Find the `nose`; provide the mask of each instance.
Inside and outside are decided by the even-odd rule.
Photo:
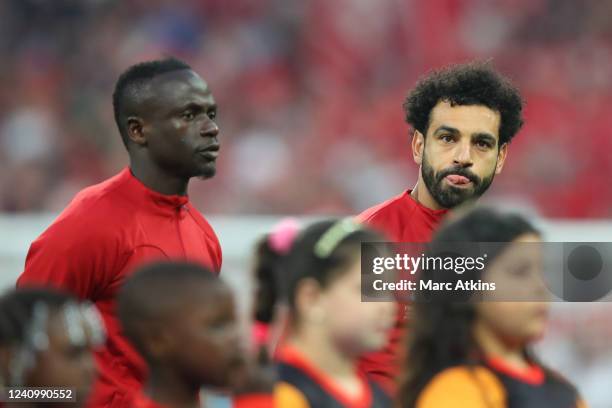
[[[543,303],[550,301],[551,296],[548,287],[545,283],[543,273],[542,271],[539,271],[531,276],[531,282],[527,283],[530,285],[531,291],[530,296],[533,296],[533,299],[526,299],[531,301],[536,300]]]
[[[453,161],[455,165],[463,167],[470,167],[473,163],[471,155],[471,147],[470,143],[465,143],[458,143],[454,153],[454,157]]]
[[[201,136],[206,137],[217,137],[219,133],[219,128],[217,124],[214,121],[210,120],[204,125],[200,132]]]

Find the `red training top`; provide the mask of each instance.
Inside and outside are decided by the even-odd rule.
[[[222,260],[220,244],[211,226],[191,204],[187,196],[163,195],[148,188],[132,175],[130,169],[126,168],[116,176],[81,191],[46,231],[33,242],[27,255],[24,272],[18,279],[17,286],[51,286],[65,290],[80,298],[92,301],[100,311],[106,327],[108,337],[105,346],[96,355],[100,377],[95,385],[88,407],[128,407],[130,395],[142,386],[146,373],[145,363],[122,335],[118,319],[115,315],[115,298],[121,285],[134,268],[150,261],[164,259],[186,259],[206,265],[218,274]]]
[[[407,242],[422,243],[427,242],[431,239],[432,233],[448,210],[432,210],[422,205],[410,196],[411,189],[399,195],[368,209],[357,217],[358,221],[364,223],[385,235],[391,242]],[[396,381],[399,374],[400,361],[399,357],[406,325],[406,307],[398,304],[398,312],[395,326],[390,331],[387,345],[379,351],[367,354],[360,359],[360,368],[392,395],[395,395]]]

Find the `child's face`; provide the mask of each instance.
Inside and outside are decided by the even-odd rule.
[[[481,324],[486,325],[502,339],[515,343],[527,343],[543,335],[546,325],[549,307],[545,301],[548,296],[542,279],[542,258],[537,243],[542,241],[538,236],[531,234],[526,234],[513,241],[519,245],[511,245],[491,263],[484,276],[486,280],[490,279],[496,283],[496,294],[509,301],[487,301],[476,304],[478,318]]]
[[[378,350],[386,344],[388,331],[394,322],[395,314],[395,304],[390,302],[361,302],[361,279],[360,256],[356,255],[347,270],[322,291],[320,297],[317,301],[325,313],[324,323],[333,340],[349,353],[360,354],[364,352]]]
[[[93,340],[90,326],[84,324],[82,317],[70,323],[67,322],[64,312],[60,311],[51,314],[48,324],[48,335],[49,343],[47,349],[38,353],[36,366],[26,377],[27,386],[32,387],[71,388],[75,390],[76,403],[79,407],[85,403],[97,374],[93,353]],[[71,339],[69,335],[68,324],[73,324],[73,330],[77,330],[83,335],[79,340]]]
[[[172,337],[164,360],[173,365],[184,374],[187,381],[192,381],[196,386],[203,385],[223,387],[227,386],[232,374],[244,364],[244,357],[233,297],[229,288],[219,281],[218,287],[202,289],[194,288],[185,294],[185,306],[181,308],[181,312],[170,324],[170,333]]]

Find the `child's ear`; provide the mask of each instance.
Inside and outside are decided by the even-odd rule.
[[[155,360],[163,360],[166,355],[168,354],[172,347],[175,337],[170,334],[168,330],[164,330],[163,325],[152,324],[144,330],[143,341],[142,345],[147,353]]]
[[[316,309],[321,307],[317,305],[321,292],[321,288],[318,282],[314,279],[309,278],[301,281],[298,285],[295,292],[295,304],[299,314],[301,316],[307,320],[312,321],[316,320],[317,314],[321,314]]]

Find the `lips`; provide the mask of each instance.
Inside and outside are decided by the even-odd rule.
[[[479,180],[476,176],[465,169],[461,168],[457,168],[453,169],[448,169],[440,174],[439,181],[446,180],[451,186],[461,188],[479,184]]]
[[[218,144],[214,144],[209,146],[205,148],[200,149],[196,152],[200,155],[201,155],[210,160],[214,160],[218,157],[219,153],[220,146]]]
[[[217,152],[219,151],[199,151],[198,153],[203,156],[207,158],[212,160],[217,158],[219,153]]]
[[[450,182],[451,184],[456,185],[464,185],[470,183],[470,181],[467,177],[455,174],[451,174],[451,175],[446,176],[446,180]]]

